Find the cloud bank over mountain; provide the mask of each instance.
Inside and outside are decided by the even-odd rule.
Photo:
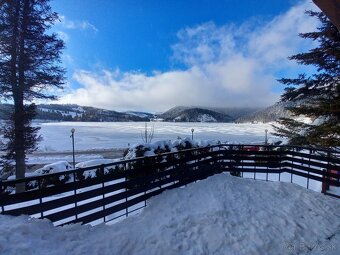
[[[114,70],[104,69],[98,71],[78,70],[73,74],[73,79],[81,86],[76,89],[72,89],[60,98],[59,103],[73,103],[110,109],[122,110],[126,109],[163,111],[176,105],[190,106],[195,105],[201,106],[232,107],[265,107],[279,100],[280,86],[277,80],[283,76],[295,75],[304,68],[287,59],[287,57],[298,52],[305,51],[312,47],[313,43],[299,38],[298,33],[316,30],[317,21],[304,14],[305,10],[317,8],[311,3],[304,1],[269,21],[265,22],[255,18],[238,26],[234,24],[216,25],[213,21],[181,29],[177,34],[177,42],[171,46],[173,53],[171,60],[184,66],[180,70],[156,71],[151,75],[135,71],[123,72],[118,69]]]

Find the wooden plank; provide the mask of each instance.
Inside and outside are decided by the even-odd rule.
[[[237,162],[238,161],[251,161],[262,162],[260,161],[267,162],[280,162],[280,158],[279,157],[270,155],[266,156],[244,155],[229,155],[223,157],[224,160],[228,160]]]
[[[142,188],[138,188],[125,191],[119,193],[108,197],[102,198],[98,201],[99,200],[89,202],[85,204],[79,205],[77,206],[76,211],[77,214],[85,213],[85,212],[116,202],[121,200],[138,194],[144,192],[144,187],[140,187]],[[61,220],[64,218],[67,218],[75,215],[75,210],[74,208],[70,208],[65,210],[51,214],[47,216],[46,217],[53,221],[53,222]],[[102,188],[99,188],[96,190],[98,195],[96,196],[100,196],[104,193],[102,193]]]
[[[260,156],[260,155],[264,156],[269,155],[273,156],[277,156],[281,155],[281,152],[279,151],[257,151],[239,150],[226,150],[222,152],[224,153],[222,154],[227,155],[248,155],[248,156],[252,155],[256,155]]]
[[[145,201],[145,200],[147,197],[147,195],[142,195],[138,197],[137,197],[119,204],[113,206],[105,209],[79,218],[71,222],[73,223],[80,222],[83,224],[85,224],[99,219],[104,218],[104,217],[120,211],[139,203]]]
[[[315,167],[324,168],[326,169],[330,167],[333,169],[339,168],[340,171],[340,168],[338,167],[329,165],[327,162],[320,162],[310,161],[305,159],[295,158],[287,157],[285,157],[281,160],[286,161],[288,161],[298,163],[305,165],[309,165]]]
[[[254,162],[221,162],[221,164],[225,167],[249,167],[251,166],[255,168],[256,167],[265,167],[274,168],[278,168],[282,165],[280,163],[272,162],[258,162],[252,161]]]
[[[293,170],[287,169],[286,168],[286,172],[289,173],[300,176],[311,179],[316,180],[322,183],[322,182],[326,183],[330,185],[339,187],[340,186],[340,182],[334,180],[328,179],[321,177],[310,174],[305,173]]]
[[[25,202],[32,200],[35,200],[40,198],[40,191],[38,190],[31,190],[33,191],[29,191],[21,193],[11,194],[7,195],[1,194],[0,197],[0,205],[3,206],[10,205],[18,203]]]
[[[229,169],[225,169],[226,172],[231,172],[229,171],[238,172],[256,173],[281,173],[285,171],[282,169],[262,168],[264,169],[256,168],[231,168]]]
[[[329,178],[333,178],[337,179],[340,178],[340,175],[338,174],[333,173],[325,171],[326,170],[320,170],[312,168],[311,168],[307,166],[300,165],[289,162],[285,162],[281,164],[283,165],[282,166],[286,168],[288,167],[292,168],[296,170],[296,169],[317,174],[329,177]]]
[[[30,215],[37,214],[42,212],[41,208],[41,204],[38,203],[38,204],[27,206],[22,207],[14,209],[8,210],[4,210],[6,211],[1,212],[1,214],[8,215],[16,216],[23,215]]]
[[[293,151],[288,151],[287,150],[286,155],[293,156],[295,156],[304,158],[309,159],[321,161],[327,161],[328,163],[328,159],[331,163],[338,164],[340,164],[340,154],[336,156],[332,153],[330,158],[328,158],[328,156],[326,152],[322,152],[327,155],[325,155],[325,156],[313,154],[299,152]]]
[[[340,199],[340,196],[338,195],[327,192],[324,194],[327,195]]]

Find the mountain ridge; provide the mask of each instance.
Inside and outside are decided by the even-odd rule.
[[[234,118],[226,114],[204,108],[198,107],[190,107],[178,106],[170,109],[162,114],[158,115],[158,119],[159,117],[165,121],[176,122],[233,122]]]
[[[98,108],[86,106],[81,106],[74,104],[41,104],[37,106],[37,115],[35,119],[42,120],[65,121],[93,122],[119,122],[132,121],[141,122],[150,121],[149,117],[138,116],[138,114],[134,114],[125,112],[120,112]],[[8,115],[13,108],[13,106],[9,104],[0,104],[0,119],[8,119]],[[145,113],[146,116],[154,116],[149,113]],[[141,116],[143,112],[139,112]]]
[[[241,117],[236,120],[236,122],[240,123],[257,122],[264,122],[262,123],[272,122],[276,121],[281,118],[289,118],[293,116],[287,108],[291,107],[297,104],[298,103],[286,102],[279,102],[266,108],[249,114]]]
[[[285,108],[293,105],[286,103],[277,103],[266,108],[245,108],[227,107],[223,108],[213,107],[183,106],[176,106],[160,114],[156,114],[140,111],[127,111],[121,112],[86,106],[81,106],[74,104],[68,104],[64,105],[60,104],[43,104],[37,105],[37,115],[36,119],[42,120],[57,121],[110,122],[142,121],[145,122],[156,120],[160,120],[174,122],[234,122],[238,123],[255,122],[271,122],[283,117],[291,117],[289,111]],[[8,119],[8,114],[13,109],[13,105],[7,104],[0,104],[0,119]]]

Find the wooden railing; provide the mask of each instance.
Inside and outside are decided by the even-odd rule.
[[[167,153],[154,156],[121,161],[115,163],[32,177],[14,180],[1,181],[0,206],[2,214],[17,215],[25,214],[40,218],[48,218],[56,225],[81,222],[93,224],[110,221],[122,216],[127,216],[145,206],[147,199],[160,193],[167,189],[173,189],[218,173],[228,172],[239,177],[259,179],[269,181],[286,181],[293,182],[305,180],[305,188],[315,188],[315,184],[322,188],[324,193],[332,195],[326,188],[331,187],[339,187],[340,167],[340,153],[336,151],[297,147],[253,145],[230,145],[226,144],[196,149],[186,150],[174,153]],[[15,194],[15,185],[26,184],[26,192]]]

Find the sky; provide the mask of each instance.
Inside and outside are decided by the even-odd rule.
[[[284,77],[293,77],[302,72],[311,71],[287,59],[290,55],[307,50],[313,46],[313,42],[304,40],[298,37],[298,33],[312,31],[317,28],[317,21],[304,14],[305,10],[318,8],[309,0],[214,0],[171,0],[139,0],[55,0],[51,2],[53,10],[59,14],[61,20],[52,28],[67,43],[63,55],[63,64],[67,70],[65,89],[58,92],[59,98],[58,103],[70,103],[121,111],[130,110],[161,112],[175,106],[246,107],[265,107],[277,102],[283,89],[277,79]]]

